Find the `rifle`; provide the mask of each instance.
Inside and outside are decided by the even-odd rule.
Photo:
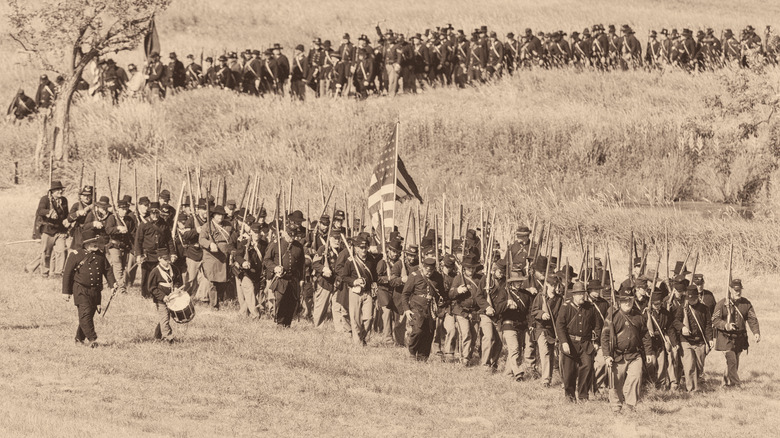
[[[290,182],[289,198],[288,200],[289,202],[287,211],[292,212],[293,198],[293,180],[291,177]]]
[[[606,255],[607,263],[609,267],[611,284],[610,289],[610,293],[612,304],[609,313],[609,318],[607,322],[610,346],[610,351],[614,352],[616,348],[616,337],[614,325],[614,317],[618,307],[616,300],[614,286],[614,280],[612,272],[611,258],[609,252],[608,243],[606,243]],[[608,389],[615,389],[615,381],[616,377],[613,372],[612,367],[608,367],[607,371]]]
[[[726,287],[727,293],[726,307],[727,309],[727,328],[734,322],[734,306],[732,298],[731,289],[732,273],[733,251],[733,239],[730,245],[729,268],[728,280],[727,289]]]
[[[172,226],[172,239],[175,241],[177,234],[178,220],[182,206],[183,202],[184,192],[186,186],[186,182],[183,180],[179,195],[178,203]],[[184,245],[183,241],[180,236],[180,240],[183,246]]]
[[[84,166],[85,166],[84,163],[82,163],[79,181],[79,184],[77,188],[79,191],[80,192],[82,190],[83,186]]]
[[[116,204],[115,199],[113,193],[112,186],[110,180],[110,176],[107,176],[107,180],[109,189],[109,194],[110,194],[113,212],[114,215],[117,219],[122,225],[122,226],[126,227],[126,225],[123,219],[118,213]]]
[[[120,199],[121,185],[122,162],[123,161],[122,159],[123,157],[120,153],[119,158],[117,176],[117,183],[116,198],[114,199]]]
[[[192,208],[193,224],[196,228],[201,225],[198,218],[197,212],[197,208],[198,200],[195,199],[193,195],[192,185],[190,175],[189,167],[187,167],[186,172],[187,178],[188,194],[190,198],[191,206]]]
[[[159,201],[159,188],[158,167],[158,158],[155,154],[154,163],[154,186],[153,199],[155,199],[158,203]]]
[[[488,303],[489,307],[493,308],[493,303],[490,294],[491,286],[491,282],[493,263],[493,259],[492,255],[493,247],[495,240],[495,233],[491,232],[489,236],[489,241],[487,246],[487,250],[491,253],[485,255],[485,260],[486,270],[485,274],[486,284],[486,299]],[[493,220],[495,220],[495,209],[494,207]]]
[[[331,189],[327,199],[326,200],[323,196],[323,203],[324,201],[322,212],[320,213],[320,217],[325,214],[326,211],[330,201],[335,188],[335,184]],[[335,207],[334,205],[333,215],[335,216]],[[331,217],[332,221],[333,217]]]
[[[660,255],[657,262],[656,272],[654,278],[650,299],[648,306],[648,313],[651,317],[647,320],[653,322],[648,326],[651,338],[654,334],[653,326],[654,324],[659,333],[664,341],[664,347],[665,351],[669,352],[667,347],[671,345],[669,338],[663,331],[658,322],[656,317],[652,314],[652,294],[655,290],[657,285],[657,281],[659,277],[658,271],[660,268]]]
[[[542,299],[544,308],[546,309],[552,323],[553,329],[554,334],[556,339],[559,339],[555,319],[548,302],[546,288],[548,282],[547,279],[549,274],[550,264],[550,259],[548,255],[545,271],[545,275],[542,289],[540,292],[542,295]]]
[[[247,179],[239,205],[239,208],[245,208],[248,210],[244,205],[245,200],[247,199],[247,194],[249,190],[249,183],[250,185],[251,176],[247,176]]]
[[[320,191],[321,193],[321,198],[323,206],[323,211],[326,207],[326,200],[324,192],[324,188],[321,171],[319,174]]]
[[[113,299],[116,295],[117,291],[117,287],[113,287],[115,288],[112,288],[112,293],[105,307],[102,312],[101,319],[104,318],[108,310]]]

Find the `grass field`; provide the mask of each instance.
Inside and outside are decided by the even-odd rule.
[[[213,313],[199,309],[194,322],[173,328],[180,341],[170,346],[151,342],[154,319],[153,303],[140,298],[137,287],[115,299],[106,318],[97,317],[98,339],[106,345],[94,350],[72,345],[77,319],[74,305],[63,302],[59,283],[22,274],[23,262],[32,255],[30,247],[10,246],[0,261],[0,269],[5,273],[0,288],[0,346],[3,366],[0,370],[0,434],[4,436],[274,436],[294,434],[325,436],[515,436],[521,434],[536,436],[713,436],[735,428],[747,436],[769,436],[780,424],[772,413],[779,408],[780,375],[775,365],[780,359],[775,333],[780,325],[780,308],[773,296],[778,274],[745,278],[746,295],[755,303],[764,337],[744,358],[741,371],[745,384],[742,390],[724,391],[716,387],[724,361],[718,352],[708,358],[705,390],[699,394],[649,392],[634,414],[612,415],[605,400],[570,406],[559,386],[545,390],[538,381],[515,383],[499,374],[487,375],[479,369],[440,363],[418,363],[407,358],[404,350],[377,346],[373,339],[367,348],[358,348],[328,327],[317,331],[304,321],[287,330],[276,329],[267,319],[255,323],[238,317],[233,309]],[[0,211],[0,242],[25,237],[29,226],[26,212],[34,209],[37,191],[21,188],[3,190],[2,199],[17,208]],[[699,265],[717,297],[723,295],[724,274],[720,268]]]

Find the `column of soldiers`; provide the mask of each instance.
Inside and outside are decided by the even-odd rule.
[[[364,346],[375,336],[379,345],[403,347],[416,361],[436,358],[497,372],[505,349],[504,374],[515,381],[538,380],[543,387],[553,386],[556,369],[566,397],[574,403],[605,392],[613,410],[634,409],[644,389],[699,391],[704,377],[705,359],[713,349],[725,353],[727,367],[720,380],[724,387],[740,386],[739,355],[748,349],[748,327],[757,343],[761,333],[754,308],[742,294],[742,280],[731,280],[727,296],[718,301],[705,286],[704,275],[690,272],[681,260],[665,278],[647,267],[647,250],[631,259],[631,273],[617,288],[609,257],[604,262],[587,251],[578,273],[545,240],[543,235],[520,225],[502,252],[488,222],[446,242],[427,226],[419,232],[419,244],[408,241],[396,230],[387,236],[368,227],[364,228],[337,208],[315,220],[278,205],[270,223],[263,204],[222,199],[222,206],[211,195],[197,200],[186,196],[174,206],[167,189],[152,198],[124,196],[114,203],[107,195],[94,201],[95,187],[81,187],[78,200],[69,210],[62,183],[54,181],[36,211],[36,227],[42,236],[40,260],[36,261],[43,276],[62,278],[65,297],[73,296],[80,313],[76,344],[98,345],[92,317],[101,309],[102,275],[112,289],[124,294],[139,276],[141,295],[156,302],[159,318],[153,338],[174,341],[165,304],[172,289],[181,288],[202,305],[220,310],[226,300],[238,300],[239,315],[253,319],[266,318],[288,328],[296,317],[321,329],[331,326],[356,345]]]
[[[349,34],[344,34],[338,45],[314,37],[308,50],[301,44],[297,45],[289,59],[278,42],[265,50],[248,49],[243,52],[229,52],[217,57],[186,55],[186,65],[171,51],[167,64],[160,60],[160,53],[152,53],[143,68],[130,63],[126,71],[111,59],[99,60],[94,84],[81,82],[79,88],[95,96],[106,96],[115,104],[125,97],[153,102],[186,89],[207,88],[224,89],[255,96],[289,96],[295,100],[304,100],[307,95],[365,98],[371,95],[395,95],[399,93],[414,93],[433,87],[479,85],[527,69],[573,68],[606,71],[614,70],[678,68],[688,71],[704,71],[733,66],[746,67],[762,63],[777,64],[780,51],[780,39],[767,25],[763,40],[750,25],[737,34],[726,28],[718,36],[711,27],[693,33],[691,29],[650,31],[645,41],[641,41],[630,26],[622,25],[618,33],[616,26],[596,24],[580,31],[535,32],[529,28],[519,37],[509,31],[503,40],[486,26],[475,29],[469,34],[448,24],[425,32],[406,35],[377,27],[374,42],[364,33],[353,43]],[[43,75],[34,99],[18,90],[7,112],[7,118],[21,120],[51,106],[57,94],[56,86]]]

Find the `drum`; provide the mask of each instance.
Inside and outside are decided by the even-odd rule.
[[[189,322],[195,317],[195,307],[188,293],[180,289],[177,289],[170,293],[170,299],[167,305],[170,315],[175,323],[184,324]]]

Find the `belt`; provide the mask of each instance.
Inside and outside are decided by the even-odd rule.
[[[587,337],[571,335],[569,337],[572,341],[581,342],[587,342],[591,341],[591,337]]]

